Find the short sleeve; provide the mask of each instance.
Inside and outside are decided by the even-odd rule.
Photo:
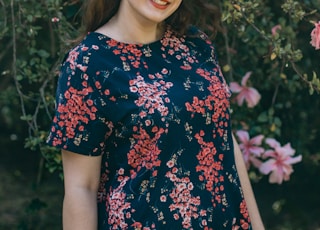
[[[113,124],[104,116],[103,99],[97,88],[100,84],[94,75],[95,71],[90,69],[90,62],[93,62],[89,47],[79,45],[68,53],[61,67],[58,82],[56,96],[56,104],[55,113],[47,141],[49,145],[62,149],[85,155],[89,155],[96,156],[101,155],[104,149],[105,141],[112,131]]]

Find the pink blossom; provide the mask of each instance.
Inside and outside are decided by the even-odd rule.
[[[281,146],[276,140],[271,138],[266,138],[266,142],[272,149],[268,150],[264,153],[263,157],[270,158],[259,167],[261,173],[266,175],[270,173],[269,180],[270,183],[276,183],[280,184],[284,181],[288,181],[290,179],[290,175],[293,171],[292,164],[299,163],[302,159],[301,155],[294,157],[292,157],[296,151],[291,147],[290,143],[286,144],[287,145]]]
[[[55,23],[59,22],[61,20],[57,17],[53,17],[52,19],[51,17],[51,21]]]
[[[241,81],[241,86],[236,82],[232,82],[230,83],[230,87],[231,91],[235,93],[239,93],[236,97],[237,102],[240,107],[243,104],[244,100],[247,102],[247,106],[250,108],[254,107],[260,100],[261,96],[258,91],[254,88],[250,87],[247,87],[247,82],[252,73],[253,72],[247,72]]]
[[[264,151],[264,148],[258,146],[262,145],[261,144],[264,137],[263,135],[258,135],[250,139],[248,132],[243,130],[240,130],[236,132],[236,134],[240,141],[239,146],[242,151],[242,152],[247,169],[249,169],[251,162],[255,167],[259,168],[262,162],[258,159],[257,158],[258,156],[259,158]]]
[[[277,24],[279,25],[274,26],[271,30],[272,34],[272,36],[275,36],[277,33],[277,31],[282,29],[281,25]]]
[[[315,23],[315,28],[312,30],[311,35],[311,40],[310,44],[314,47],[315,47],[316,50],[320,49],[320,21],[317,23]]]

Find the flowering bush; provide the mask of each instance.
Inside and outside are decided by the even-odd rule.
[[[258,104],[258,103],[260,100],[261,96],[257,90],[255,88],[251,87],[247,87],[247,82],[252,73],[253,72],[247,72],[241,81],[241,85],[240,85],[236,82],[231,82],[230,85],[230,90],[235,93],[238,93],[236,99],[239,106],[242,106],[243,102],[246,101],[249,108],[251,108]]]
[[[240,130],[236,132],[236,136],[237,136],[240,142],[239,141],[239,146],[242,151],[245,163],[246,166],[249,171],[251,164],[255,167],[258,168],[260,167],[262,162],[257,158],[260,158],[265,151],[266,150],[262,147],[261,147],[264,136],[262,135],[258,135],[250,139],[249,133],[248,132],[243,130]]]
[[[265,175],[269,177],[269,182],[280,184],[289,180],[293,170],[293,164],[302,162],[302,157],[306,157],[305,161],[310,161],[309,155],[319,154],[318,150],[313,150],[301,147],[301,138],[307,140],[308,126],[304,121],[305,126],[296,125],[297,121],[301,119],[299,109],[307,97],[298,102],[297,98],[303,89],[309,88],[309,95],[320,94],[320,81],[317,75],[320,71],[318,62],[319,58],[320,38],[320,23],[312,23],[320,17],[315,9],[319,8],[320,3],[302,3],[292,0],[286,0],[275,3],[262,3],[256,0],[246,1],[240,1],[224,1],[221,6],[224,10],[223,21],[225,32],[217,40],[221,54],[220,63],[233,93],[232,105],[234,130],[244,156],[245,162],[251,176],[257,180]],[[318,102],[318,96],[309,96],[315,103],[312,109]],[[309,127],[316,133],[320,132],[314,127]],[[281,142],[288,143],[281,147]],[[298,149],[292,149],[291,144]]]
[[[240,141],[239,145],[244,155],[244,159],[248,170],[251,164],[258,169],[263,174],[268,175],[270,172],[269,181],[271,183],[276,183],[280,184],[284,181],[288,181],[292,172],[293,172],[292,165],[301,161],[303,157],[300,155],[295,157],[291,157],[294,155],[295,151],[288,142],[285,146],[281,146],[279,142],[272,138],[266,138],[264,142],[272,148],[272,149],[265,150],[261,145],[264,138],[263,134],[254,137],[250,139],[248,132],[243,130],[238,130],[236,134]]]
[[[262,146],[262,141],[265,137],[261,134],[250,139],[249,133],[244,130],[240,130],[235,133],[240,141],[239,146],[242,151],[245,163],[249,171],[251,164],[263,174],[267,176],[270,172],[269,181],[271,183],[276,183],[280,184],[284,181],[288,181],[293,170],[291,165],[299,162],[302,160],[302,156],[292,157],[295,152],[291,147],[290,143],[289,143],[282,147],[279,142],[272,138],[266,138],[265,143],[274,150],[265,150]],[[236,82],[230,82],[230,88],[233,93],[238,93],[235,98],[237,102],[238,106],[242,106],[245,100],[248,108],[252,108],[258,104],[261,98],[260,94],[254,87],[247,87],[247,82],[252,73],[253,72],[247,72],[241,81],[241,86]],[[272,30],[272,36],[276,33],[276,28],[281,28],[276,26]],[[266,158],[267,160],[263,162]]]
[[[291,147],[290,143],[286,144],[285,146],[281,146],[279,142],[272,138],[267,138],[266,142],[272,149],[267,150],[263,155],[263,158],[268,158],[268,160],[260,165],[259,169],[261,173],[265,174],[269,174],[271,172],[269,179],[270,183],[276,183],[281,184],[283,180],[288,181],[289,177],[293,170],[291,165],[295,163],[300,162],[302,158],[301,155],[296,157],[292,157],[295,152]]]

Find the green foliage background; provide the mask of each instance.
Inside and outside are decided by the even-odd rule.
[[[252,168],[249,174],[258,190],[257,195],[266,211],[265,218],[270,229],[313,229],[320,224],[314,217],[320,214],[319,208],[303,218],[298,210],[289,210],[291,206],[283,195],[285,190],[291,193],[293,197],[302,195],[295,189],[303,187],[305,192],[319,190],[320,186],[315,177],[319,176],[320,150],[320,82],[318,76],[320,72],[320,50],[316,50],[310,44],[310,33],[314,27],[313,22],[320,21],[320,0],[241,0],[237,1],[225,0],[223,1],[211,1],[219,4],[223,12],[223,24],[225,31],[216,37],[215,42],[218,49],[220,64],[228,82],[235,81],[240,82],[243,75],[249,71],[253,71],[249,83],[261,93],[262,99],[258,106],[249,109],[245,106],[232,105],[234,129],[247,129],[251,136],[260,134],[277,139],[283,144],[290,142],[298,154],[303,154],[303,162],[293,166],[295,170],[290,181],[282,185],[269,185],[267,177],[263,177]],[[0,119],[1,135],[14,145],[16,139],[23,139],[25,144],[24,148],[30,149],[41,155],[39,174],[43,173],[42,168],[50,172],[61,172],[61,158],[57,150],[45,145],[45,141],[53,114],[55,90],[59,65],[65,53],[70,47],[72,39],[76,38],[80,20],[79,14],[80,0],[0,0]],[[276,191],[280,194],[276,199],[270,199],[264,191]],[[271,35],[271,28],[281,24],[281,28],[276,35]],[[282,223],[275,224],[271,219],[277,214]],[[296,216],[300,216],[302,220],[289,221]],[[305,188],[312,184],[313,188]],[[51,20],[58,17],[59,21]]]

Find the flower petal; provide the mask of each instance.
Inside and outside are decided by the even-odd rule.
[[[274,139],[272,138],[266,138],[265,142],[271,147],[273,148],[280,147],[280,143]]]
[[[236,82],[230,82],[229,87],[232,92],[237,93],[241,91],[242,91],[243,87],[241,86]]]
[[[250,142],[255,145],[261,145],[263,138],[264,140],[264,135],[260,134],[262,135],[258,135],[252,138],[251,138]]]
[[[270,172],[276,168],[276,160],[272,159],[270,159],[260,165],[259,169],[261,173],[266,175],[270,173]]]
[[[295,152],[296,151],[292,148],[290,143],[287,143],[287,144],[282,147],[281,146],[282,151],[285,151],[286,152],[286,156],[287,155],[293,156]]]
[[[245,92],[243,91],[239,93],[236,98],[237,102],[237,103],[240,107],[243,103],[246,97]]]
[[[315,23],[315,28],[312,30],[311,35],[311,40],[310,44],[314,47],[315,47],[316,50],[320,49],[320,21],[317,23]]]
[[[285,163],[291,165],[302,161],[302,157],[303,156],[299,155],[295,157],[291,157],[286,160],[285,159]]]
[[[259,156],[264,152],[264,148],[256,146],[252,146],[249,148],[250,152],[251,153],[257,156]]]
[[[241,84],[242,86],[246,86],[247,82],[250,77],[252,73],[250,70],[249,73],[248,71],[242,79]]]
[[[282,172],[279,170],[276,170],[272,171],[272,172],[269,177],[269,182],[272,183],[282,184],[283,180],[283,172]]]
[[[262,164],[262,161],[257,158],[253,156],[250,156],[250,160],[252,164],[255,168],[260,168]]]
[[[243,130],[238,130],[236,133],[237,137],[239,138],[240,142],[245,143],[247,143],[249,140],[249,135],[247,131]]]
[[[277,31],[282,29],[281,25],[277,24],[279,25],[274,25],[276,26],[272,27],[271,31],[273,36],[275,36],[277,32]]]
[[[258,91],[254,88],[251,87],[247,89],[245,98],[247,102],[247,106],[250,108],[255,107],[253,106],[257,105],[261,98],[261,96]]]
[[[262,158],[265,159],[269,157],[276,157],[277,155],[277,154],[274,150],[268,149],[270,150],[266,150],[263,154]]]

